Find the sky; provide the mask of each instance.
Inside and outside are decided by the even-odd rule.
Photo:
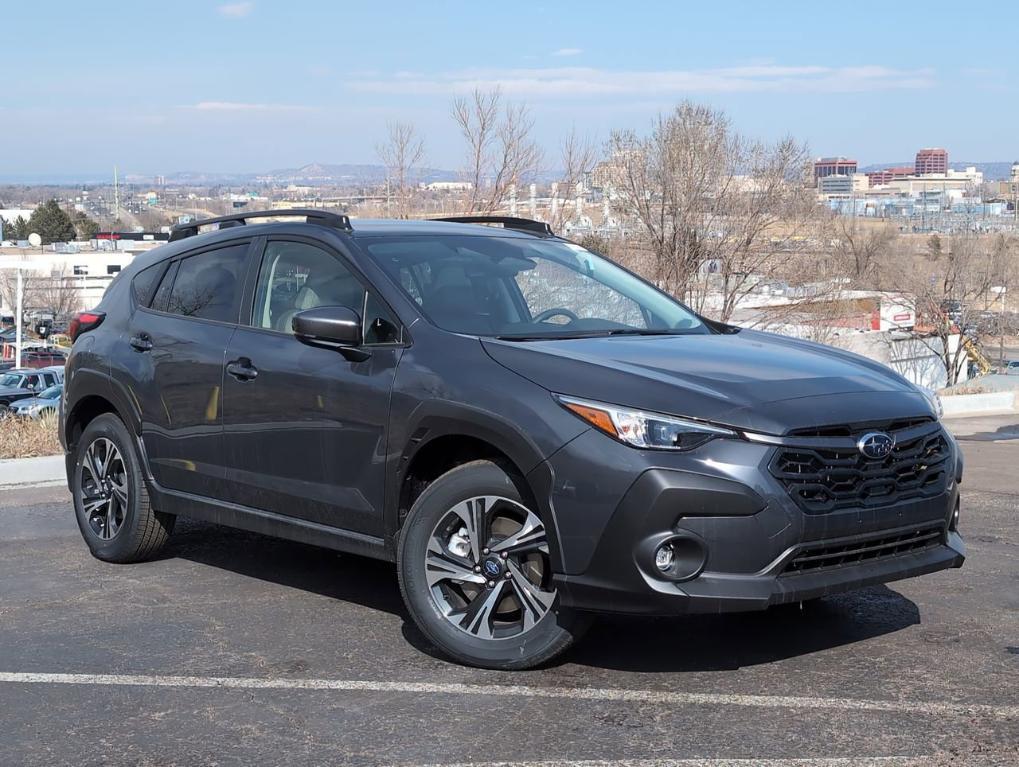
[[[320,163],[378,163],[377,147],[390,121],[410,122],[425,137],[427,166],[454,170],[463,164],[463,146],[449,113],[452,99],[475,88],[501,88],[504,99],[530,107],[537,136],[552,166],[561,141],[571,130],[600,145],[615,128],[646,132],[655,116],[686,98],[724,109],[741,132],[768,141],[787,135],[806,141],[814,155],[847,155],[865,164],[908,160],[922,146],[945,146],[952,161],[1010,161],[1019,156],[1019,57],[1015,42],[1019,4],[871,2],[742,1],[512,2],[249,0],[245,2],[51,0],[3,3],[0,57],[0,179],[62,177],[107,178],[116,164],[123,174],[168,174],[180,171],[255,172]]]

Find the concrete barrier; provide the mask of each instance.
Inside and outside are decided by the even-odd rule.
[[[977,394],[947,395],[941,397],[945,417],[950,417],[970,415],[980,415],[1013,411],[1016,407],[1016,391],[1004,391],[1002,392],[990,392]]]

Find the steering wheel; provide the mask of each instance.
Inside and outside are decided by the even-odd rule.
[[[575,313],[568,309],[563,307],[554,307],[541,312],[532,318],[533,323],[541,323],[546,322],[551,318],[557,316],[562,316],[567,317],[570,323],[580,320]]]

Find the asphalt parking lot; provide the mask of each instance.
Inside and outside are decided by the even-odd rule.
[[[391,565],[183,520],[167,552],[158,561],[124,567],[92,560],[79,536],[65,489],[53,487],[4,491],[0,501],[0,765],[489,764],[595,765],[618,760],[630,765],[1017,765],[1019,753],[1019,415],[957,422],[967,459],[962,528],[969,548],[965,568],[827,599],[811,610],[786,609],[760,614],[645,620],[601,619],[581,644],[552,666],[531,672],[501,673],[462,668],[437,656],[404,614]]]

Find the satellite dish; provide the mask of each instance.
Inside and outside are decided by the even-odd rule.
[[[42,240],[41,236],[37,233],[33,233],[29,234],[28,240],[29,244],[33,247],[40,247],[42,244]]]

